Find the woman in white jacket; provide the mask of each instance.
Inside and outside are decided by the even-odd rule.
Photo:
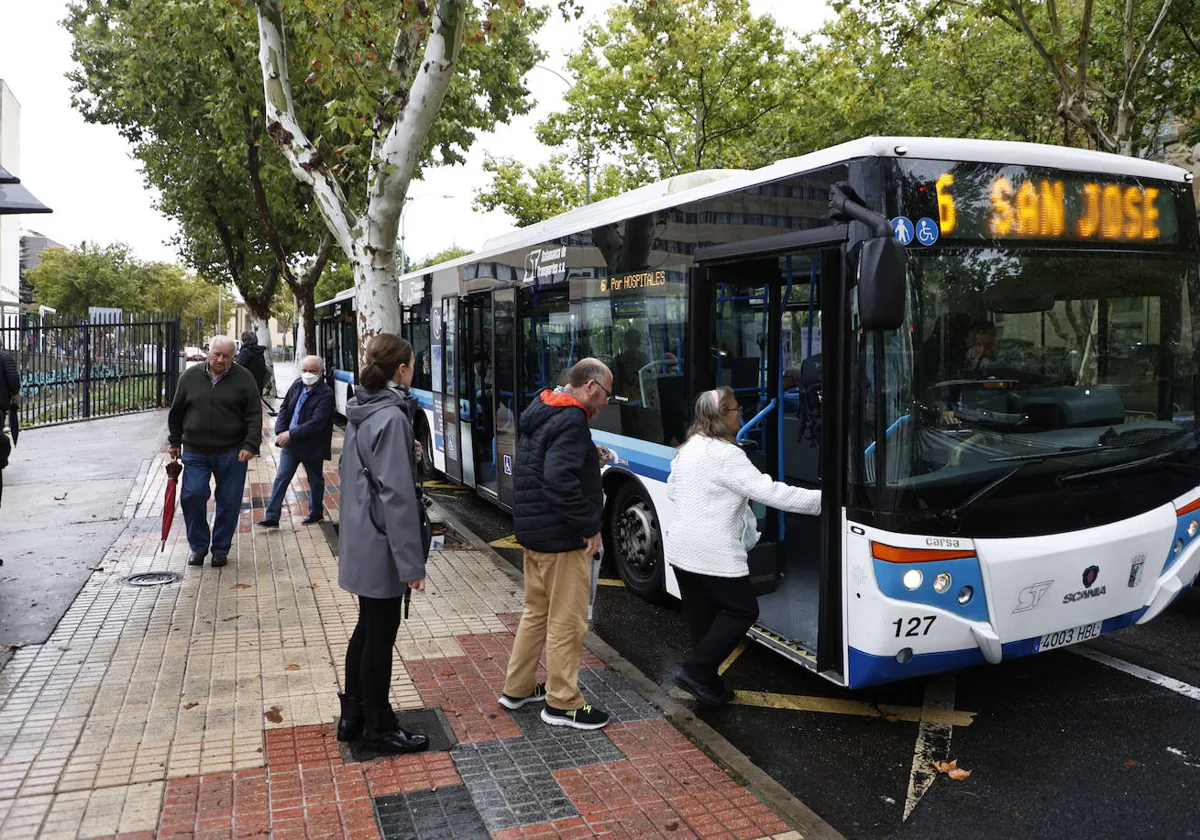
[[[702,393],[695,403],[694,419],[686,440],[673,460],[668,481],[668,493],[673,509],[673,522],[664,536],[665,560],[675,569],[685,616],[694,644],[674,682],[704,705],[719,705],[733,698],[716,670],[758,618],[757,599],[750,584],[747,551],[758,538],[753,512],[747,503],[751,500],[789,512],[816,515],[820,514],[820,492],[777,482],[758,470],[734,440],[742,424],[741,409],[732,388],[723,387]]]

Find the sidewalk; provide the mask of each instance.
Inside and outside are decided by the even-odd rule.
[[[20,649],[0,674],[0,837],[135,838],[334,837],[365,838],[682,837],[799,837],[783,819],[697,748],[618,671],[587,652],[581,679],[584,695],[614,716],[606,730],[586,733],[544,726],[537,706],[511,713],[496,703],[523,598],[518,575],[487,548],[451,531],[445,549],[430,557],[427,593],[414,595],[409,619],[401,625],[393,679],[393,705],[435,742],[429,753],[362,761],[332,736],[345,646],[356,619],[354,599],[338,588],[332,526],[306,527],[303,481],[295,480],[278,531],[255,528],[273,480],[277,450],[265,443],[262,457],[251,462],[243,515],[227,568],[189,568],[181,515],[163,554],[158,552],[166,447],[127,499],[128,522],[46,643]],[[336,519],[338,433],[326,475],[329,513]],[[130,586],[129,576],[147,572],[175,573],[180,577],[160,586]]]

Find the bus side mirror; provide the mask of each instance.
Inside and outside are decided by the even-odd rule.
[[[896,330],[902,325],[905,313],[906,283],[904,248],[890,235],[870,238],[864,241],[859,260],[858,297],[860,327],[865,330]]]

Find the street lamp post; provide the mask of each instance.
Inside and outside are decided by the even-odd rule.
[[[449,194],[442,194],[438,196],[430,194],[415,196],[406,198],[401,214],[400,223],[400,274],[406,273],[408,269],[407,253],[405,239],[405,221],[408,209],[411,202],[426,198],[437,197],[444,199],[454,199],[456,196]]]

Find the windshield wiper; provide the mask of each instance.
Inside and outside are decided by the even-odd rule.
[[[1178,450],[1174,450],[1148,457],[1106,466],[1063,475],[1059,479],[1061,483],[1066,483],[1102,475],[1114,474],[1137,469],[1147,466],[1160,465],[1191,476],[1200,476],[1200,466],[1175,462],[1170,460],[1179,454]]]
[[[1099,444],[1095,446],[1022,455],[1005,456],[989,459],[989,463],[1005,463],[1040,462],[1049,459],[1055,459],[1120,449],[1121,447],[1108,444]]]
[[[1025,455],[1023,460],[1005,474],[985,485],[957,506],[944,510],[938,517],[953,524],[957,524],[961,514],[974,505],[991,494],[999,487],[1031,464],[1045,460],[1045,457],[1039,457],[1036,461]]]

